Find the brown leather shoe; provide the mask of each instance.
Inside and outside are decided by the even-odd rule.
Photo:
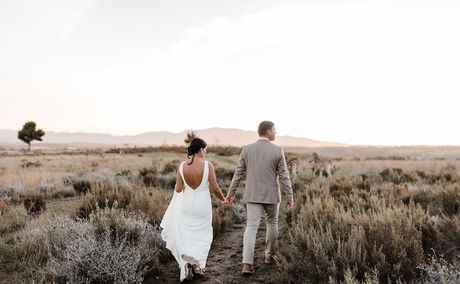
[[[255,274],[254,273],[253,266],[248,264],[243,264],[243,268],[241,273],[243,276],[247,276]]]
[[[268,256],[269,257],[266,257],[264,262],[266,263],[264,264],[271,264],[276,262],[276,257],[274,256]]]

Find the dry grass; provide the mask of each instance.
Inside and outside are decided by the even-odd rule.
[[[428,254],[434,250],[438,255],[443,254],[454,276],[460,249],[458,228],[460,215],[460,160],[390,160],[336,159],[337,170],[331,180],[319,180],[312,176],[307,154],[299,154],[300,174],[292,178],[296,199],[296,208],[286,216],[290,227],[289,237],[280,241],[280,269],[285,280],[290,282],[371,283],[394,281],[413,281],[424,278],[424,273],[416,266],[428,263],[425,268],[440,272],[436,265],[430,266]],[[74,152],[70,155],[54,153],[27,156],[27,162],[42,166],[21,167],[23,156],[0,156],[0,263],[8,272],[10,282],[24,282],[33,278],[51,282],[58,280],[48,265],[49,258],[61,259],[62,255],[77,256],[81,252],[61,247],[61,254],[50,254],[45,241],[52,239],[51,234],[43,239],[30,237],[34,242],[18,241],[18,236],[43,232],[52,221],[61,218],[64,224],[75,221],[76,216],[85,218],[86,225],[99,210],[107,210],[111,212],[103,223],[115,228],[124,214],[134,214],[153,227],[159,224],[173,193],[177,166],[185,157],[183,150],[168,152],[146,150],[124,155],[100,151]],[[214,164],[221,188],[227,190],[238,158],[239,148],[220,148],[210,152],[208,159]],[[235,224],[244,222],[244,207],[238,203],[233,207],[224,207],[214,201],[213,208],[213,226],[216,234],[223,234]],[[34,217],[29,216],[24,206],[24,201],[40,195],[46,204],[46,210]],[[76,263],[65,262],[59,269],[81,275]],[[157,260],[170,261],[169,255],[160,249]],[[109,251],[116,248],[106,243],[103,247]],[[92,240],[81,235],[81,243]],[[135,255],[130,255],[130,264],[134,263]],[[132,271],[125,275],[135,275]]]
[[[296,206],[293,212],[287,214],[287,220],[290,225],[290,234],[282,243],[280,251],[280,267],[286,280],[295,283],[317,283],[322,282],[339,283],[374,283],[406,281],[410,282],[423,278],[423,274],[416,266],[423,264],[431,251],[445,255],[448,263],[457,261],[460,254],[459,231],[453,228],[459,227],[458,220],[460,213],[460,173],[454,161],[338,161],[339,169],[331,179],[317,183],[315,178],[307,171],[295,178]]]

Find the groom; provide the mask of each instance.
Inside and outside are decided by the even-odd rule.
[[[259,138],[256,142],[244,146],[239,159],[226,199],[226,204],[231,204],[236,193],[236,190],[245,172],[247,173],[245,189],[243,195],[243,202],[246,202],[247,214],[247,224],[244,235],[243,244],[243,264],[242,275],[249,275],[253,274],[254,252],[257,231],[263,211],[266,213],[266,227],[265,264],[273,263],[278,229],[278,224],[279,206],[281,198],[279,183],[287,200],[286,207],[289,211],[293,206],[293,194],[284,153],[282,148],[271,143],[275,138],[276,133],[274,123],[269,121],[262,121],[259,125],[258,130]]]

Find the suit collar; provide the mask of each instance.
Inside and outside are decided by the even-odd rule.
[[[257,142],[265,142],[263,143],[267,142],[270,142],[271,144],[271,142],[268,138],[262,137],[258,139]]]

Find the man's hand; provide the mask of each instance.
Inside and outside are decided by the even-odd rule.
[[[234,197],[228,196],[228,198],[227,196],[224,204],[228,204],[228,205],[232,204],[232,203],[234,199]]]
[[[292,210],[293,206],[294,206],[293,202],[286,202],[286,205],[285,206],[288,211]]]

